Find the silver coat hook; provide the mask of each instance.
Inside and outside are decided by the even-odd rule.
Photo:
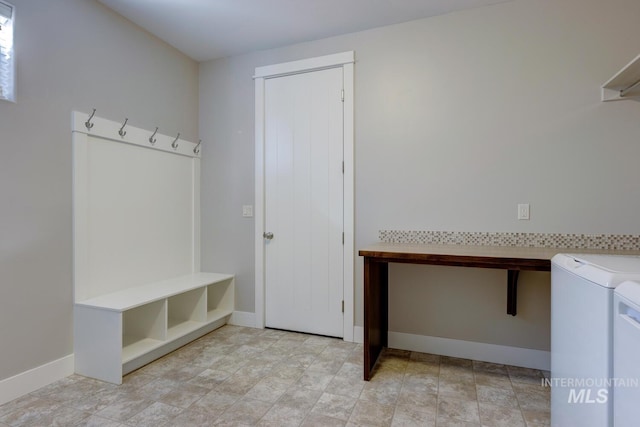
[[[171,147],[175,150],[177,149],[178,145],[177,141],[179,140],[180,134],[181,133],[178,133],[176,139],[172,142]]]
[[[193,150],[194,154],[198,155],[200,151],[200,147],[202,140],[200,139],[198,143],[194,148]]]
[[[149,137],[149,141],[153,146],[156,142],[156,139],[154,137],[156,134],[158,130],[158,127],[156,127],[154,133]]]
[[[122,137],[124,137],[126,134],[127,133],[124,129],[128,121],[128,118],[125,118],[125,121],[122,126],[118,132],[118,134]]]
[[[85,127],[89,130],[94,127],[94,123],[91,123],[91,121],[94,116],[96,112],[96,110],[94,107],[93,111],[88,119],[85,123]]]

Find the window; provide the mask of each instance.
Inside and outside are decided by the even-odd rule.
[[[15,102],[15,62],[13,40],[14,6],[0,0],[0,99],[10,100]]]

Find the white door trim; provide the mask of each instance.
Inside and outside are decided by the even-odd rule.
[[[255,68],[255,199],[255,315],[256,327],[265,328],[265,271],[264,240],[262,236],[265,230],[264,193],[265,189],[264,140],[265,136],[264,121],[264,88],[265,79],[329,68],[342,67],[344,75],[344,149],[343,157],[345,165],[344,174],[344,231],[345,237],[343,257],[344,270],[343,274],[344,294],[344,340],[352,342],[354,338],[354,271],[355,256],[354,237],[354,94],[354,68],[355,54],[353,50],[336,54]]]

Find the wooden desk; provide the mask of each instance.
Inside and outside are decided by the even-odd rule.
[[[368,381],[382,349],[388,345],[388,263],[404,263],[503,269],[507,270],[507,313],[515,316],[517,311],[517,282],[519,272],[523,270],[538,271],[551,271],[551,258],[558,253],[597,253],[620,254],[638,254],[638,252],[576,249],[485,246],[400,244],[380,243],[358,251],[359,255],[364,257],[364,380]]]

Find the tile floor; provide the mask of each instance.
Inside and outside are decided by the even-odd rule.
[[[0,426],[104,426],[113,427],[136,426],[339,426],[439,426],[535,427],[549,425],[549,389],[541,386],[542,371],[398,350],[385,350],[371,382],[362,381],[362,346],[335,339],[280,331],[225,326],[125,377],[123,385],[118,386],[74,375],[0,406]]]

